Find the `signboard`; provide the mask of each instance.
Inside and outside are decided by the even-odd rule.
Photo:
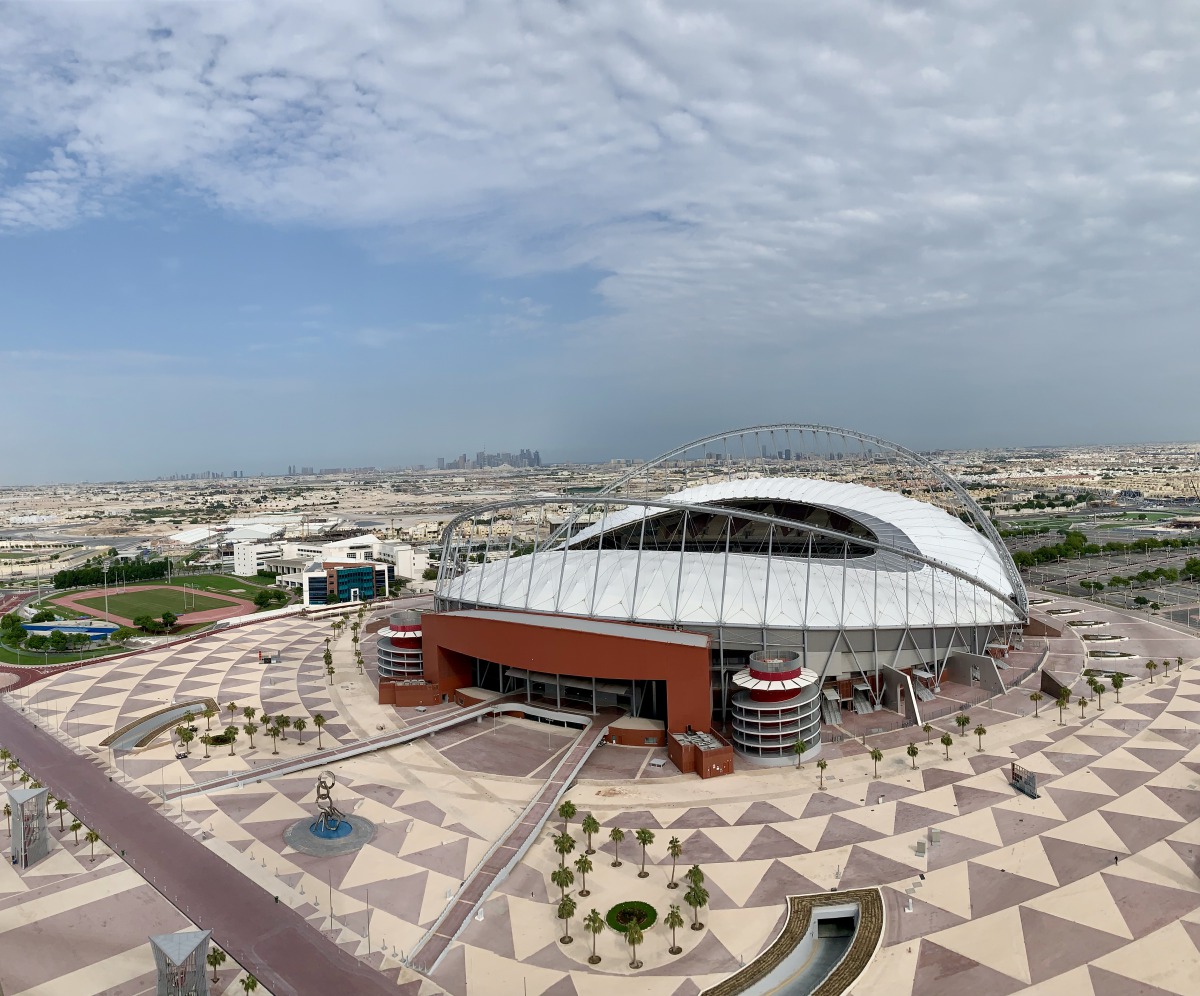
[[[1038,798],[1036,786],[1036,774],[1012,762],[1010,782],[1014,788],[1032,798]]]

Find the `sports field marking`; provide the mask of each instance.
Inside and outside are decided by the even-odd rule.
[[[160,616],[165,612],[171,612],[178,616],[188,613],[229,607],[237,604],[234,600],[208,595],[193,595],[187,591],[185,608],[185,592],[181,589],[163,587],[139,591],[134,589],[122,594],[110,594],[107,599],[109,612],[130,619],[143,615]],[[105,612],[105,596],[76,599],[76,603],[100,613]]]

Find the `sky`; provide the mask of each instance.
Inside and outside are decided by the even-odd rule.
[[[1199,439],[1200,19],[1195,3],[847,0],[834,4],[712,0],[542,0],[134,3],[0,3],[0,484],[135,478],[206,470],[281,471],[289,465],[392,467],[468,452],[537,448],[547,460],[643,457],[718,430],[782,420],[849,426],[919,448]]]

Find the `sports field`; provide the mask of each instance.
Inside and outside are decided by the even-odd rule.
[[[109,594],[107,600],[109,614],[131,619],[143,615],[158,617],[168,611],[178,616],[188,613],[227,608],[237,605],[236,600],[206,595],[193,595],[187,591],[185,609],[185,593],[182,589],[167,587],[157,587],[144,589],[132,588],[121,594]],[[101,595],[73,600],[73,604],[83,606],[102,615],[105,610],[105,597]]]

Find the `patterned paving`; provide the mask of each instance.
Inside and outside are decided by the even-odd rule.
[[[786,894],[882,885],[886,914],[884,944],[854,991],[905,996],[1029,993],[1092,996],[1194,996],[1200,955],[1200,666],[1150,682],[1140,676],[1081,716],[1076,705],[1059,727],[1057,710],[1010,716],[983,740],[956,737],[948,762],[936,742],[922,747],[915,771],[900,745],[887,751],[876,778],[865,755],[834,758],[819,791],[815,768],[748,771],[706,783],[689,776],[581,781],[569,793],[582,814],[592,811],[603,824],[580,912],[636,897],[664,912],[683,892],[666,889],[672,868],[664,844],[674,834],[684,843],[682,865],[701,864],[711,898],[701,931],[679,930],[680,956],[668,955],[669,933],[656,924],[638,954],[644,965],[627,987],[646,996],[693,996],[755,956],[778,931]],[[600,966],[586,964],[591,942],[577,917],[569,927],[576,942],[562,946],[549,875],[558,860],[544,837],[484,905],[427,980],[400,964],[461,882],[529,799],[540,771],[529,778],[461,770],[427,744],[413,744],[339,766],[338,804],[379,824],[379,837],[357,854],[325,860],[295,853],[282,842],[282,829],[310,809],[311,772],[186,800],[186,821],[253,882],[274,890],[340,943],[393,978],[407,994],[516,992],[588,996],[612,992],[613,977],[628,977],[628,951],[611,931],[597,939]],[[49,716],[70,706],[68,727],[92,746],[121,719],[162,705],[174,694],[208,694],[281,712],[324,711],[342,739],[362,735],[339,717],[320,664],[325,632],[290,621],[268,639],[259,628],[149,663],[142,659],[61,675],[37,701]],[[224,773],[230,765],[254,763],[240,743],[238,757],[163,763],[161,747],[134,758],[147,785]],[[530,730],[518,722],[460,732],[458,752],[486,750],[498,756],[531,742]],[[1196,643],[1143,619],[1129,626],[1130,646],[1155,656],[1198,656]],[[282,648],[296,676],[274,683],[256,668],[258,645]],[[1005,776],[1013,760],[1038,773],[1041,799],[1013,795]],[[655,831],[646,880],[637,877],[640,854],[632,833],[641,826]],[[625,829],[621,868],[611,868],[610,826]],[[1053,653],[1058,672],[1071,676],[1066,637]],[[539,746],[551,765],[559,743]]]
[[[138,996],[155,992],[155,968],[147,936],[196,929],[194,924],[102,843],[96,844],[94,861],[82,833],[76,845],[73,833],[59,833],[57,813],[51,821],[53,843],[50,855],[23,873],[11,865],[7,836],[3,840],[3,858],[0,869],[0,985],[7,996],[52,996],[100,992],[114,996]],[[218,974],[219,984],[209,991],[220,994],[241,993],[240,970],[229,960]]]

